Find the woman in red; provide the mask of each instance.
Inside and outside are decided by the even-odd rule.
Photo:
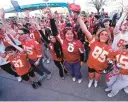
[[[62,79],[64,79],[64,74],[65,73],[66,75],[67,71],[66,72],[65,68],[63,68],[63,54],[61,45],[59,41],[58,42],[58,38],[57,40],[54,36],[50,35],[48,40],[48,37],[46,37],[41,29],[41,26],[40,28],[39,24],[36,23],[36,26],[43,38],[43,39],[49,46],[51,56],[54,61],[55,64],[59,70],[59,74]],[[63,69],[64,71],[64,72],[63,74]],[[50,22],[52,22],[51,20]]]
[[[72,27],[68,28],[70,27],[64,29],[63,33],[64,35],[64,39],[61,38],[59,33],[57,32],[57,28],[55,24],[55,22],[52,16],[52,14],[50,10],[49,8],[49,14],[51,18],[51,29],[53,33],[53,36],[57,37],[55,38],[58,39],[62,47],[63,54],[64,64],[65,66],[69,71],[72,76],[73,81],[75,81],[77,77],[78,81],[78,83],[81,83],[82,81],[82,76],[80,70],[81,66],[80,65],[80,55],[82,52],[82,54],[84,53],[83,49],[84,49],[83,45],[80,40],[75,39],[74,33],[73,32]]]
[[[107,58],[109,54],[112,50],[111,46],[109,46],[109,41],[111,40],[111,36],[108,31],[109,30],[102,28],[101,30],[100,28],[96,35],[97,39],[96,40],[88,30],[86,26],[81,18],[82,17],[78,17],[78,19],[80,26],[82,30],[85,34],[88,39],[88,40],[90,43],[90,52],[89,57],[87,62],[88,66],[89,78],[89,82],[88,87],[92,87],[91,86],[93,82],[93,80],[95,80],[94,85],[96,88],[97,86],[97,84],[103,71],[103,70],[107,68],[107,62],[106,58]]]

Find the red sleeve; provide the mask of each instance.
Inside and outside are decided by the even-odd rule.
[[[41,53],[43,53],[41,45],[36,41],[33,40],[32,43],[33,44],[35,49],[37,53],[37,57],[42,57],[43,54]]]
[[[115,58],[118,53],[118,51],[114,52],[116,51],[113,51],[109,53],[108,58],[112,59],[116,59]]]
[[[83,48],[84,47],[81,41],[79,40],[78,39],[78,44],[80,48]]]

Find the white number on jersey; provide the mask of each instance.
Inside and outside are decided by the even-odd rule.
[[[33,33],[31,33],[30,36],[30,38],[35,39],[35,37]]]
[[[68,45],[68,50],[69,52],[73,52],[74,50],[74,45],[70,43]]]
[[[118,55],[116,56],[117,64],[120,64],[123,69],[128,69],[128,56],[120,55],[122,56]],[[126,60],[127,60],[127,61],[126,62]]]
[[[92,55],[95,59],[99,59],[97,60],[103,63],[105,62],[106,58],[106,57],[109,53],[105,50],[104,50],[101,48],[97,46],[96,46],[93,52],[92,51]]]
[[[28,55],[32,55],[33,54],[32,49],[31,47],[24,46],[23,45],[25,52],[26,50]]]
[[[22,67],[25,65],[23,65],[21,60],[20,59],[16,61],[13,61],[14,65],[14,67],[17,67],[15,68],[19,67],[17,68]]]

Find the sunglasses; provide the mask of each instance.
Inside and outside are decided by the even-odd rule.
[[[108,33],[101,33],[100,36],[103,36],[108,37]]]

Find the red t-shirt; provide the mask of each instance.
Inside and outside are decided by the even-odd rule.
[[[40,43],[41,41],[41,36],[39,32],[37,30],[33,30],[32,32],[31,30],[30,37],[31,38]]]
[[[17,74],[21,76],[26,74],[30,71],[31,67],[31,66],[27,59],[27,55],[25,54],[18,53],[16,57],[15,58],[12,56],[10,56],[7,58],[15,68],[15,69],[17,73]]]
[[[62,48],[64,57],[64,60],[70,63],[74,63],[75,62],[80,61],[80,49],[83,53],[84,49],[84,47],[80,40],[75,40],[72,42],[68,42],[67,40],[63,40],[63,43],[60,44],[62,44]]]
[[[42,57],[43,53],[42,55],[42,47],[38,42],[33,39],[32,39],[30,40],[29,40],[25,42],[21,42],[23,47],[26,52],[27,50],[28,57],[33,60],[37,59],[38,58]]]
[[[96,41],[95,40],[94,38],[90,43],[90,52],[89,57],[87,63],[90,68],[93,68],[98,71],[99,70],[105,70],[103,69],[107,68],[108,64],[107,66],[107,62],[106,59],[109,54],[109,53],[113,51],[111,47],[108,45],[107,44]]]
[[[121,65],[121,68],[119,68],[120,72],[120,74],[128,75],[128,52],[124,51],[118,51],[120,50],[117,51],[110,54],[112,55],[108,56],[113,59],[116,59],[116,63]]]

